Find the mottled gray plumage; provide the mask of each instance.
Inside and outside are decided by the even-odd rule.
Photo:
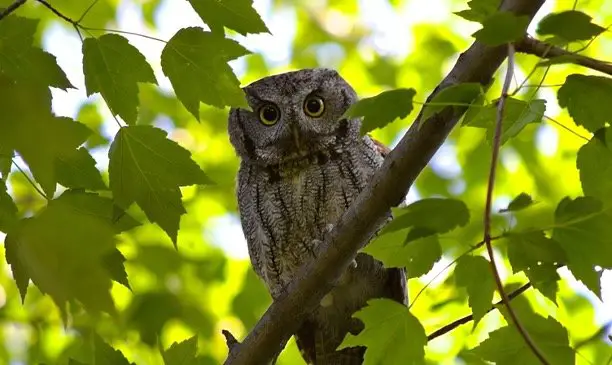
[[[305,69],[264,78],[244,88],[252,110],[231,109],[229,119],[229,133],[231,141],[241,159],[237,185],[237,194],[241,220],[254,270],[265,282],[273,298],[277,298],[292,279],[300,265],[313,258],[315,247],[365,186],[384,158],[381,147],[368,136],[359,137],[360,119],[342,119],[342,114],[358,99],[352,87],[332,69]],[[295,335],[300,349],[307,363],[345,365],[362,364],[363,348],[356,348],[335,352],[347,331],[356,334],[362,329],[362,323],[350,317],[371,298],[386,297],[405,303],[405,274],[401,269],[385,269],[380,262],[362,253],[356,257],[357,266],[349,268],[342,281],[308,318]],[[321,114],[316,105],[323,106]]]

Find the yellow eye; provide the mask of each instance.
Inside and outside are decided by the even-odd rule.
[[[280,113],[277,107],[272,104],[267,104],[259,109],[259,119],[264,125],[271,126],[277,123],[280,117]]]
[[[310,96],[305,100],[304,105],[304,111],[308,116],[316,118],[322,116],[325,109],[325,105],[323,99],[317,96]]]

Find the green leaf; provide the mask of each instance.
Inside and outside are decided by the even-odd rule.
[[[140,223],[124,211],[115,205],[112,199],[108,198],[102,197],[94,193],[88,193],[80,191],[74,191],[68,190],[55,200],[60,201],[64,204],[68,205],[79,214],[94,216],[104,221],[108,224],[113,226],[116,233],[119,233],[130,230],[140,225]]]
[[[271,298],[263,282],[250,267],[245,273],[241,290],[234,298],[232,302],[232,311],[242,322],[248,331],[256,324],[258,320],[265,311],[271,302]]]
[[[113,115],[118,115],[128,124],[135,124],[137,119],[138,97],[138,82],[146,82],[156,84],[156,79],[152,69],[138,49],[129,44],[128,40],[120,35],[107,33],[98,38],[87,38],[83,43],[83,70],[85,77],[85,83],[88,96],[98,91],[107,103]]]
[[[561,279],[557,271],[557,266],[550,264],[543,264],[538,266],[532,267],[523,271],[533,286],[537,290],[557,305],[556,298],[559,288],[558,281]]]
[[[578,150],[576,163],[580,174],[580,180],[582,185],[582,189],[585,195],[592,196],[598,198],[608,206],[612,200],[612,149],[612,129],[607,127],[598,131],[592,139]]]
[[[566,261],[566,257],[562,247],[554,240],[546,237],[542,231],[532,231],[524,233],[512,233],[507,235],[508,245],[508,257],[513,269],[515,273],[519,271],[538,266],[542,264],[562,264]]]
[[[218,32],[222,35],[225,27],[232,29],[243,35],[250,33],[255,33],[270,32],[252,5],[253,0],[235,0],[229,1],[207,0],[188,0],[203,21],[207,24],[213,32]]]
[[[575,365],[575,352],[569,345],[568,333],[566,329],[552,317],[545,318],[534,314],[521,313],[519,318],[537,347],[541,350],[549,363],[557,365]],[[488,338],[477,347],[471,351],[482,358],[498,365],[540,365],[540,361],[527,346],[524,339],[514,326],[505,326],[490,333]]]
[[[405,230],[384,234],[377,237],[365,247],[362,251],[383,262],[385,267],[406,267],[408,278],[418,277],[427,273],[432,269],[434,264],[441,259],[442,251],[437,236],[428,236],[408,241],[408,237]]]
[[[148,292],[143,294],[139,294],[135,296],[126,310],[128,323],[139,331],[141,340],[145,343],[151,345],[155,345],[164,326],[171,319],[181,318],[183,307],[180,298],[173,294],[165,292]]]
[[[357,336],[348,333],[338,348],[338,350],[349,347],[360,346],[367,346],[364,357],[364,365],[373,364],[404,364],[408,365],[425,364],[424,349],[427,339],[424,328],[416,317],[403,305],[388,299],[373,299],[368,301],[368,305],[353,315],[364,323],[365,327]]]
[[[501,144],[505,143],[511,138],[517,135],[527,124],[540,122],[546,109],[545,100],[541,99],[534,99],[528,102],[510,97],[505,100],[504,112],[502,122],[502,127]],[[494,136],[498,105],[497,107],[497,101],[483,108],[477,113],[472,115],[470,119],[464,119],[464,124],[472,127],[487,128],[487,140],[492,141]]]
[[[113,251],[103,258],[103,263],[111,278],[113,280],[121,284],[127,288],[131,290],[131,287],[128,280],[127,273],[124,266],[124,263],[126,260],[122,253],[117,249],[113,250]]]
[[[518,195],[509,203],[508,207],[500,210],[500,213],[519,211],[524,209],[530,206],[534,203],[532,197],[528,194],[523,192]]]
[[[86,140],[91,131],[85,126],[66,117],[57,117],[51,114],[51,98],[49,88],[22,82],[16,82],[5,78],[0,75],[0,106],[3,116],[0,120],[0,144],[6,148],[16,150],[28,165],[34,177],[48,196],[52,197],[55,191],[57,179],[55,169],[55,163],[57,158],[71,153]]]
[[[94,333],[94,365],[132,365],[125,357],[121,351],[115,349],[108,344],[98,335]]]
[[[557,282],[560,278],[556,271],[556,264],[565,264],[566,260],[565,252],[561,246],[555,241],[546,237],[542,231],[533,231],[525,233],[512,233],[507,236],[508,244],[508,257],[514,273],[523,271],[535,287],[544,295],[556,303],[556,294],[558,287]]]
[[[18,226],[8,234],[5,240],[7,262],[11,264],[22,298],[26,297],[27,277],[44,293],[49,294],[62,310],[68,301],[76,299],[91,311],[105,311],[113,314],[115,310],[110,293],[111,279],[103,261],[104,257],[114,249],[114,231],[108,223],[98,217],[81,214],[62,200],[54,200],[40,213],[32,218],[22,220]]]
[[[85,145],[89,148],[93,148],[108,145],[109,141],[106,137],[102,135],[102,127],[104,123],[103,117],[101,115],[98,110],[98,106],[93,103],[83,103],[80,108],[76,120],[84,124],[94,132],[88,139]]]
[[[10,173],[12,162],[13,155],[13,151],[5,145],[0,143],[0,181],[6,181]]]
[[[588,15],[580,11],[574,10],[569,10],[564,12],[547,14],[538,24],[537,33],[541,35],[551,35],[563,39],[568,42],[583,40],[588,40],[602,33],[606,29],[591,22],[592,18]]]
[[[13,15],[9,15],[0,22],[0,72],[11,78],[20,81],[26,81],[35,83],[41,86],[51,86],[63,89],[71,88],[73,87],[67,78],[65,73],[57,64],[55,56],[43,51],[42,49],[33,46],[34,36],[39,21]]]
[[[407,117],[413,109],[413,98],[417,92],[413,89],[406,89],[404,88],[385,91],[373,97],[362,99],[350,106],[348,110],[344,113],[343,117],[350,118],[363,117],[360,133],[363,135],[377,128],[382,128],[393,121],[398,118],[403,119]]]
[[[192,115],[199,120],[199,101],[221,108],[228,106],[243,107],[248,108],[244,92],[239,87],[240,83],[227,62],[250,53],[235,41],[204,31],[200,28],[192,27],[179,30],[170,40],[164,48],[161,55],[161,64],[163,72],[169,79],[178,98]]]
[[[552,238],[559,243],[566,253],[568,267],[574,276],[581,281],[598,296],[601,297],[600,279],[601,273],[596,271],[594,265],[606,269],[612,268],[612,226],[610,222],[612,218],[608,212],[604,210],[601,202],[595,198],[589,197],[579,197],[573,200],[567,197],[559,203],[555,212],[555,226]]]
[[[471,35],[479,41],[489,46],[496,46],[516,41],[521,39],[524,37],[526,29],[530,21],[529,17],[525,16],[519,16],[507,11],[500,11],[488,17],[482,22],[483,28]]]
[[[62,185],[68,188],[95,190],[105,190],[107,188],[103,181],[99,170],[95,167],[96,162],[91,156],[86,148],[82,147],[77,150],[63,156],[58,157],[56,161],[56,174],[58,182]]]
[[[455,13],[457,15],[467,20],[481,23],[488,17],[496,12],[500,4],[500,0],[472,0],[468,2],[469,9],[460,11]]]
[[[179,343],[175,342],[166,350],[162,352],[162,355],[165,365],[187,365],[196,364],[196,357],[198,346],[198,339],[197,335],[190,338]]]
[[[448,87],[442,90],[434,96],[434,98],[425,105],[421,119],[423,123],[433,115],[450,106],[454,108],[467,108],[477,96],[483,93],[482,86],[478,83],[460,83]]]
[[[6,190],[6,185],[2,182],[0,182],[0,232],[4,232],[7,233],[16,224],[17,220],[17,208],[11,197]]]
[[[593,133],[604,126],[606,122],[612,122],[612,103],[608,102],[612,99],[612,79],[606,77],[572,74],[567,77],[565,82],[558,92],[557,96],[559,105],[564,108],[567,108],[570,115],[578,125],[581,125]]]
[[[206,184],[210,182],[198,165],[191,159],[190,152],[166,137],[166,131],[149,126],[129,126],[120,129],[111,145],[109,153],[109,172],[110,186],[116,203],[126,210],[134,201],[140,206],[150,221],[158,224],[168,235],[176,245],[180,216],[186,212],[181,201],[181,193],[179,187],[196,184]]]
[[[466,225],[469,220],[469,210],[463,201],[454,199],[438,198],[427,198],[415,202],[405,207],[393,209],[393,213],[394,219],[380,232],[383,234],[410,227],[416,227],[429,230],[431,234],[436,233],[445,233],[457,227]]]
[[[473,329],[489,310],[492,306],[492,300],[496,287],[494,281],[490,262],[483,257],[479,256],[471,256],[467,255],[458,260],[454,273],[457,286],[465,287],[468,295],[468,303],[473,312],[474,320]]]

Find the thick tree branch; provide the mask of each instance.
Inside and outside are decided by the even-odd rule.
[[[0,20],[7,16],[24,4],[25,4],[26,0],[15,0],[13,3],[6,8],[2,9],[0,7]]]
[[[515,44],[516,50],[518,52],[529,54],[548,59],[561,56],[568,56],[567,62],[583,66],[612,76],[612,63],[605,62],[585,56],[570,52],[558,47],[537,40],[527,36],[523,39]]]
[[[386,218],[387,210],[401,202],[413,182],[445,140],[466,109],[449,107],[425,121],[420,122],[421,113],[398,145],[387,156],[383,165],[369,184],[349,208],[318,248],[318,259],[303,266],[283,295],[271,305],[242,343],[234,345],[225,364],[266,364],[281,350],[282,346],[297,329],[307,315],[329,291],[354,258],[358,250],[366,244]],[[460,56],[452,70],[428,98],[428,103],[441,90],[451,85],[466,82],[477,82],[487,85],[506,56],[506,46],[488,47],[476,42]],[[504,0],[502,9],[533,18],[545,0]]]

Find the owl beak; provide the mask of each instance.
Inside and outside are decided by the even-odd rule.
[[[301,150],[301,135],[299,130],[299,126],[295,124],[293,124],[291,128],[292,130],[293,139],[296,147],[298,151]]]

